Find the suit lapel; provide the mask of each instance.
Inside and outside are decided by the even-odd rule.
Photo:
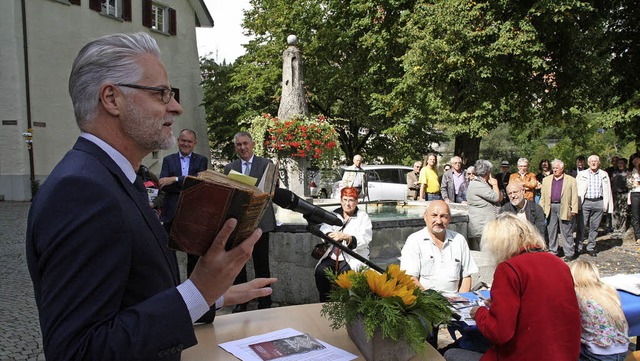
[[[174,165],[174,169],[176,169],[177,175],[178,176],[182,176],[182,170],[180,158],[180,154],[179,152],[174,154],[173,159]]]
[[[188,175],[196,175],[196,166],[198,162],[197,156],[196,154],[192,152],[189,164]]]

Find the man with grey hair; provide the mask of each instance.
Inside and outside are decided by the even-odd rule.
[[[586,253],[592,257],[596,257],[595,244],[599,226],[604,213],[612,214],[613,208],[613,201],[610,178],[607,172],[599,168],[600,164],[600,158],[596,155],[590,155],[587,160],[589,168],[578,172],[576,179],[579,199],[579,205],[582,210],[585,229],[588,224],[588,242],[586,248]],[[578,252],[583,252],[583,239],[577,239]]]
[[[192,323],[215,306],[239,303],[272,293],[265,286],[276,279],[266,279],[231,287],[236,275],[245,264],[262,232],[258,229],[236,248],[225,252],[224,245],[238,222],[232,219],[227,221],[188,279],[181,284],[175,253],[167,247],[167,235],[149,204],[145,189],[136,172],[143,158],[154,150],[171,148],[175,141],[172,131],[174,118],[182,113],[182,106],[176,101],[155,40],[145,33],[107,35],[92,41],[81,49],[74,62],[69,82],[69,89],[81,134],[74,146],[53,170],[33,200],[27,225],[26,246],[27,263],[33,283],[39,314],[45,355],[48,360],[150,360],[155,359],[180,360],[181,350],[197,343]]]
[[[272,163],[269,159],[258,156],[254,154],[254,148],[255,144],[249,132],[239,132],[234,135],[233,140],[238,158],[227,164],[224,168],[224,173],[228,174],[233,170],[250,176],[256,178],[256,186],[260,183],[268,165]],[[256,278],[266,278],[270,277],[269,255],[269,233],[275,230],[276,222],[273,208],[270,204],[265,210],[261,220],[259,226],[263,233],[260,239],[256,243],[252,254],[252,258],[254,267],[254,273]],[[270,308],[272,304],[270,295],[258,299],[258,309]],[[246,267],[243,267],[233,284],[240,284],[248,281]],[[242,312],[247,311],[247,303],[235,305],[233,313]]]
[[[478,250],[480,245],[480,240],[484,226],[496,217],[502,198],[502,194],[498,187],[497,180],[491,175],[492,165],[488,160],[479,159],[475,164],[475,177],[469,184],[467,192],[467,200],[469,217],[467,235],[469,243],[471,249]]]
[[[463,191],[466,187],[468,182],[466,171],[462,169],[462,159],[458,156],[453,156],[450,161],[452,168],[448,171],[444,173],[441,184],[441,193],[443,200],[447,203],[453,202],[458,203],[466,203],[466,196]]]
[[[407,173],[406,177],[407,189],[408,189],[407,194],[407,200],[417,200],[419,195],[420,184],[418,180],[419,174],[422,167],[422,161],[415,161],[413,165],[413,169]]]
[[[517,164],[518,172],[510,175],[509,183],[519,181],[524,189],[525,194],[524,195],[525,199],[533,202],[535,194],[534,193],[538,183],[535,173],[529,172],[528,168],[529,166],[529,162],[527,158],[518,158]]]
[[[345,168],[342,180],[342,187],[353,187],[357,189],[359,193],[359,198],[364,198],[367,192],[366,185],[367,187],[366,181],[365,172],[362,167],[363,159],[362,155],[356,154],[353,158],[353,165]]]
[[[552,174],[547,176],[543,179],[541,191],[540,205],[543,209],[547,220],[547,230],[549,241],[549,250],[554,254],[558,255],[558,229],[560,229],[563,240],[564,260],[568,262],[574,259],[575,251],[574,241],[572,231],[573,225],[573,221],[578,212],[578,201],[576,181],[572,176],[564,173],[564,163],[558,159],[554,159],[551,164],[552,166]]]

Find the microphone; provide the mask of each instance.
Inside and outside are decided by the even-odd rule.
[[[333,213],[316,206],[305,201],[289,190],[281,188],[276,188],[272,200],[275,204],[283,208],[289,209],[302,214],[303,216],[308,222],[317,224],[322,223],[337,226],[342,226],[343,222]]]

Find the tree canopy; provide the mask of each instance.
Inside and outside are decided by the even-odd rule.
[[[246,47],[247,52],[232,65],[222,66],[203,60],[205,95],[210,136],[246,127],[242,120],[261,113],[277,113],[282,75],[282,53],[286,47],[285,39],[291,34],[297,35],[303,58],[305,87],[311,113],[325,115],[338,132],[341,147],[348,162],[357,153],[365,154],[369,160],[382,159],[388,163],[408,162],[432,150],[430,145],[455,136],[455,152],[469,164],[480,156],[480,139],[489,135],[500,125],[508,125],[516,134],[518,142],[543,143],[536,140],[553,128],[570,134],[615,127],[619,135],[640,142],[638,52],[640,9],[634,0],[597,1],[564,0],[515,2],[503,0],[355,0],[351,1],[333,0],[251,0],[252,9],[245,13],[244,28],[253,38]],[[213,67],[219,76],[206,76]]]

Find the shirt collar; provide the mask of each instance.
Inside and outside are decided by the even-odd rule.
[[[101,139],[92,134],[83,132],[79,136],[93,143],[103,150],[115,162],[125,175],[132,184],[136,179],[136,172],[130,162],[118,151],[110,145]]]
[[[452,241],[453,238],[451,233],[450,233],[448,229],[445,229],[445,238],[443,242],[443,244],[447,244],[448,242]],[[427,236],[423,239],[426,241],[431,241],[435,246],[435,242],[433,240],[432,236],[427,227],[424,228],[426,235]]]
[[[252,155],[250,159],[247,161],[243,160],[245,159],[240,158],[240,159],[242,163],[243,164],[247,163],[252,164],[253,162],[253,160],[255,156],[255,155],[256,154]]]
[[[193,153],[192,152],[185,156],[183,154],[179,152],[179,156],[182,160],[184,158],[188,158],[190,159]]]

